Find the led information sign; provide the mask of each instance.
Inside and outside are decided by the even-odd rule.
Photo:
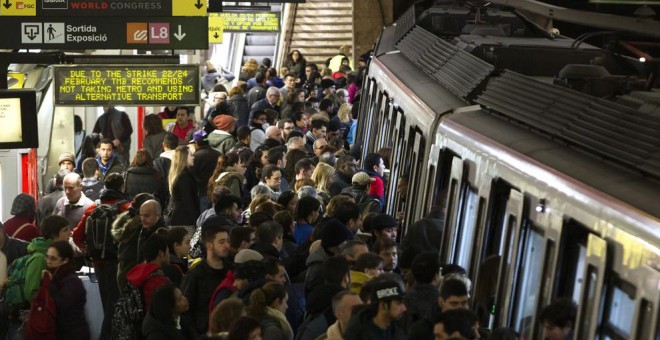
[[[280,22],[279,13],[273,12],[224,12],[218,14],[222,19],[224,32],[280,32]]]
[[[54,66],[55,105],[75,105],[98,106],[110,104],[133,105],[144,105],[151,104],[161,106],[172,104],[199,104],[199,65],[134,65],[124,66],[114,65],[110,66],[96,65],[77,65],[75,66]]]

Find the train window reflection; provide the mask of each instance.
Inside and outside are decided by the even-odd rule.
[[[642,298],[638,314],[639,316],[637,331],[635,338],[639,340],[644,339],[651,339],[651,335],[654,330],[654,325],[656,326],[660,325],[660,322],[653,323],[653,303],[645,299]],[[656,335],[655,339],[660,339],[660,336]],[[658,316],[660,319],[660,314]]]
[[[605,305],[607,318],[605,321],[604,331],[606,335],[610,335],[616,338],[629,338],[632,333],[634,312],[635,308],[635,288],[629,284],[619,280],[614,281],[620,281],[610,285],[609,296],[607,307]]]
[[[535,229],[528,223],[526,223],[520,243],[523,254],[519,254],[522,261],[522,266],[518,274],[517,293],[515,308],[515,316],[514,323],[515,327],[524,338],[531,338],[532,334],[532,325],[535,318],[535,307],[537,303],[541,292],[540,285],[543,267],[543,259],[545,252],[545,237]]]
[[[476,232],[478,213],[478,204],[479,196],[475,190],[467,185],[464,190],[463,201],[461,204],[461,215],[457,232],[456,231],[455,252],[456,259],[453,262],[461,266],[470,272],[470,256],[472,252],[474,239]]]
[[[4,193],[5,191],[3,186],[4,182],[2,179],[3,178],[2,169],[2,164],[0,161],[0,193]],[[4,209],[0,209],[0,221],[5,221],[8,217],[9,216],[4,216]],[[5,207],[5,203],[3,200],[4,195],[0,195],[0,207]]]
[[[596,268],[589,264],[586,279],[585,299],[578,305],[581,306],[581,316],[578,339],[586,339],[592,326],[591,317],[594,311],[593,308],[596,301],[596,288],[598,280],[598,277]]]

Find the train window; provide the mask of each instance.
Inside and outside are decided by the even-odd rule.
[[[585,284],[585,300],[578,304],[581,309],[581,319],[577,322],[580,322],[579,333],[576,339],[584,339],[588,338],[589,333],[592,327],[597,326],[592,324],[592,316],[594,312],[594,308],[597,304],[596,302],[599,297],[596,295],[598,280],[598,269],[592,265],[588,265],[588,266]]]
[[[545,253],[545,238],[543,234],[538,231],[527,221],[522,230],[520,240],[520,248],[522,252],[519,256],[521,261],[514,290],[516,293],[514,308],[513,327],[517,329],[523,338],[532,338],[532,327],[537,304],[542,291],[540,288],[543,271],[543,260]]]
[[[470,272],[470,257],[472,253],[474,242],[474,238],[476,234],[478,215],[478,208],[479,196],[476,190],[467,185],[463,189],[460,211],[461,216],[457,221],[454,244],[454,256],[451,262],[459,265],[466,269],[467,272]]]
[[[498,178],[492,181],[491,192],[489,200],[490,203],[486,231],[484,239],[485,244],[483,248],[482,257],[485,258],[491,255],[495,255],[499,254],[503,224],[506,214],[505,215],[508,200],[511,189],[511,185]]]
[[[553,296],[572,297],[574,301],[578,304],[585,280],[583,276],[585,272],[586,254],[586,248],[590,232],[584,225],[572,219],[566,219],[563,224],[558,256],[558,266],[556,270],[557,275],[555,279],[554,286],[555,290]]]
[[[631,337],[632,333],[635,304],[635,287],[632,285],[617,278],[614,278],[609,286],[608,296],[605,308],[605,318],[603,321],[603,334],[606,339],[627,339]]]
[[[646,339],[652,339],[651,335],[653,331],[654,324],[656,326],[660,326],[660,320],[653,324],[653,304],[649,301],[645,299],[641,300],[640,308],[638,313],[639,317],[637,327],[637,331],[635,339],[639,340]],[[655,339],[660,339],[660,334],[657,334]],[[660,319],[660,312],[658,316]]]
[[[455,155],[450,151],[444,148],[440,153],[435,174],[434,185],[431,202],[431,205],[435,207],[447,208],[447,192],[451,175],[451,168],[453,159]]]
[[[4,162],[0,162],[0,193],[6,193],[5,188],[3,188],[3,184],[6,182],[3,179],[2,167],[3,163]],[[4,216],[4,209],[0,209],[0,221],[4,221],[4,220],[8,219],[8,216]],[[0,207],[5,207],[5,202],[3,201],[4,195],[0,195]]]

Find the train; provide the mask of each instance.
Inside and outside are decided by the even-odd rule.
[[[443,236],[438,242],[441,261],[464,267],[473,283],[471,301],[483,327],[511,327],[525,339],[543,339],[543,325],[538,319],[542,308],[561,296],[572,299],[578,306],[573,339],[660,339],[660,177],[658,156],[660,117],[657,113],[657,82],[648,74],[644,59],[588,44],[589,36],[573,39],[540,29],[508,7],[465,6],[467,2],[442,1],[427,9],[411,7],[391,26],[384,28],[373,50],[373,56],[363,79],[356,140],[362,141],[361,157],[383,148],[391,148],[390,179],[386,187],[387,213],[404,212],[403,230],[435,208],[445,209]],[[403,176],[409,178],[405,202],[396,191],[397,180]]]

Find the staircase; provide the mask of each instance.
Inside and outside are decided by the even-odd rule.
[[[304,3],[291,4],[289,10],[293,12],[285,26],[285,34],[281,61],[282,63],[290,51],[296,49],[300,51],[308,62],[316,63],[320,68],[324,67],[326,60],[338,54],[339,47],[343,45],[353,46],[353,0],[336,0],[332,1],[322,0],[308,0]]]

